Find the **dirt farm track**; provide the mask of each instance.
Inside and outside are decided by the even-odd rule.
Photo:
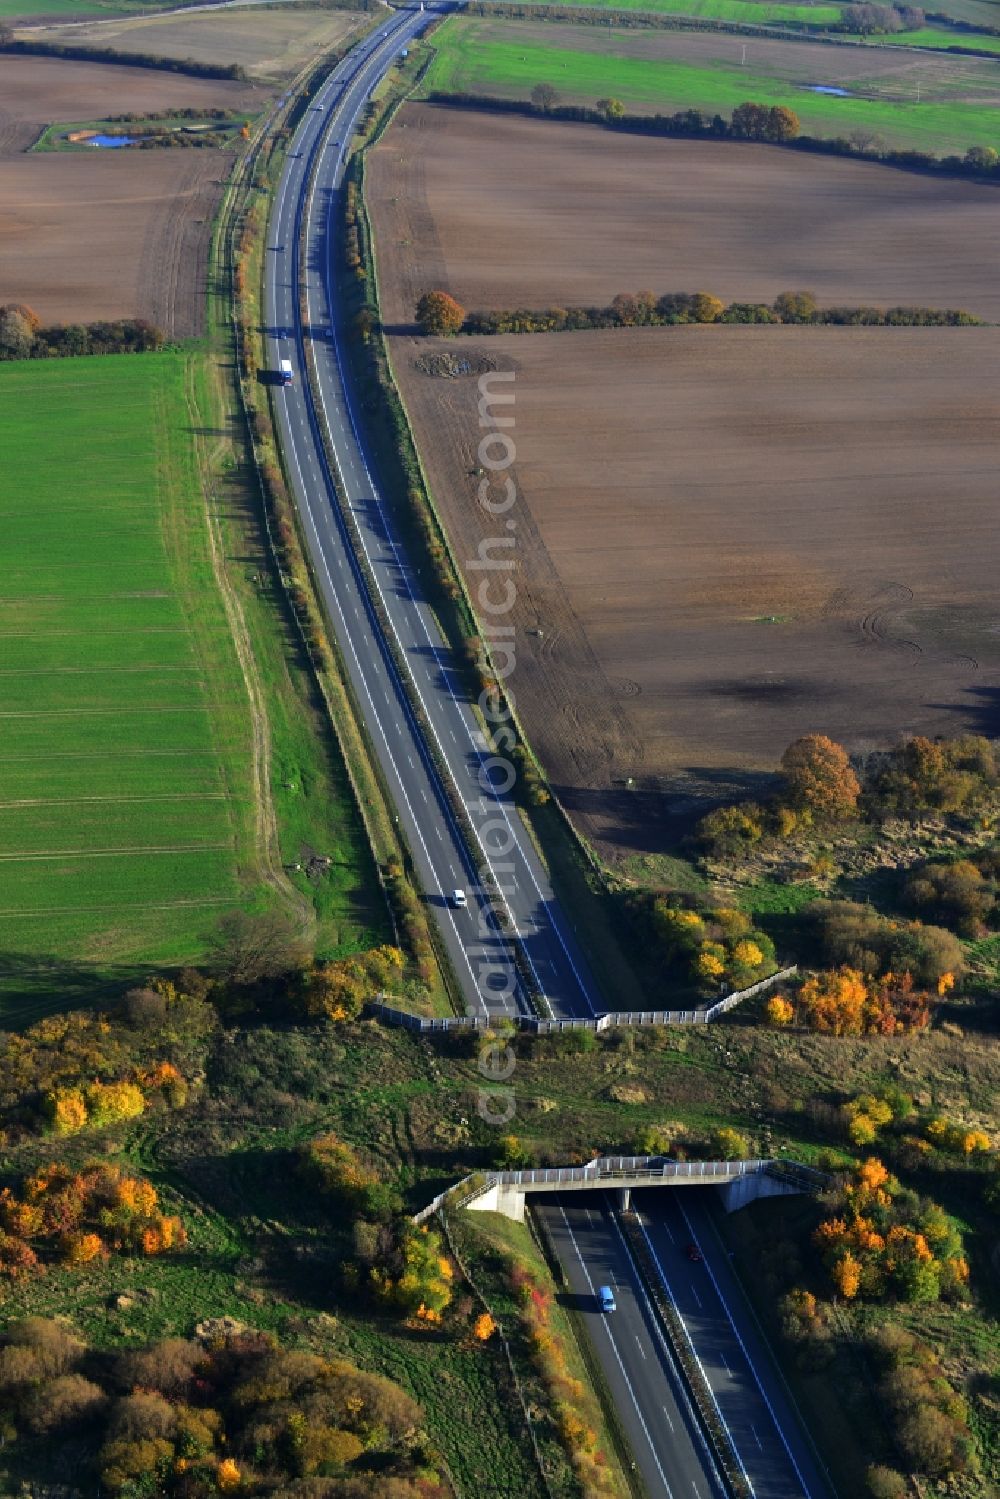
[[[521,714],[543,761],[584,831],[612,854],[659,848],[673,813],[688,813],[698,798],[770,770],[791,738],[811,730],[825,731],[857,751],[900,733],[999,729],[1000,645],[995,606],[1000,547],[995,519],[1000,430],[996,409],[1000,356],[995,330],[680,328],[443,341],[396,337],[392,352],[435,493],[460,558],[472,558],[493,524],[476,502],[477,380],[422,374],[414,361],[432,351],[482,356],[516,371],[517,667],[512,680]],[[620,790],[627,776],[667,796],[642,797]]]

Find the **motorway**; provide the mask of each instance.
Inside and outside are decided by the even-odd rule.
[[[269,361],[292,360],[296,380],[273,391],[276,423],[288,478],[300,515],[313,571],[426,899],[436,915],[445,945],[471,1012],[500,1015],[529,1009],[525,986],[516,973],[509,933],[516,933],[542,1005],[557,1017],[588,1016],[609,1007],[600,998],[576,939],[510,796],[503,791],[509,763],[491,752],[413,569],[403,553],[360,430],[341,352],[342,321],[332,269],[336,215],[346,152],[366,101],[408,41],[451,6],[389,11],[384,24],[350,52],[317,93],[291,143],[270,223],[265,298]],[[329,435],[339,477],[357,525],[373,585],[407,667],[429,731],[417,724],[345,529],[323,447],[321,423]],[[442,759],[472,822],[477,843],[470,852],[448,803],[438,769]],[[305,380],[307,339],[315,360],[318,403]],[[487,870],[503,894],[491,899],[480,888]],[[452,909],[449,892],[467,890],[468,909]],[[424,733],[432,737],[438,760],[430,754]],[[304,249],[300,258],[300,227],[304,222]]]
[[[632,1201],[669,1294],[681,1318],[755,1499],[831,1499],[832,1493],[759,1334],[711,1221],[706,1188],[683,1187],[635,1191]],[[585,1317],[589,1333],[650,1499],[725,1492],[684,1396],[682,1385],[628,1247],[615,1220],[611,1195],[598,1192],[583,1206],[579,1197],[536,1199],[533,1206],[542,1220]],[[616,1287],[617,1311],[605,1316],[597,1309],[595,1292],[602,1283]],[[703,1258],[692,1262],[686,1250],[696,1244]]]
[[[653,1499],[724,1499],[728,1493],[691,1407],[654,1310],[644,1290],[628,1246],[616,1224],[606,1194],[594,1192],[582,1206],[578,1196],[532,1200],[532,1209],[541,1221],[558,1256],[585,1323],[647,1494]],[[618,1310],[609,1315],[599,1312],[596,1293],[601,1285],[613,1286]]]
[[[682,1189],[634,1192],[633,1201],[662,1278],[685,1327],[712,1392],[718,1414],[730,1434],[746,1478],[757,1499],[829,1499],[830,1490],[753,1319],[712,1222],[707,1189]],[[686,1251],[694,1244],[703,1257],[692,1263]]]

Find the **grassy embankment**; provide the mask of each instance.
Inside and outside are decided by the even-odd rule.
[[[437,55],[424,80],[424,92],[456,92],[526,98],[538,83],[554,84],[565,102],[593,104],[599,97],[616,96],[629,108],[665,112],[689,108],[726,114],[748,99],[794,107],[806,134],[837,137],[859,129],[878,135],[891,145],[939,154],[963,151],[973,144],[994,145],[997,135],[995,102],[970,103],[960,98],[934,97],[931,83],[924,85],[922,102],[902,97],[875,97],[877,80],[868,79],[853,86],[869,95],[841,98],[808,92],[813,77],[791,82],[759,70],[760,65],[742,67],[734,53],[733,62],[701,66],[671,59],[615,53],[615,33],[609,33],[602,51],[585,49],[560,42],[560,31],[553,27],[551,43],[538,40],[537,31],[519,33],[517,22],[499,23],[450,17],[435,37]],[[936,86],[943,96],[949,91],[943,82]]]
[[[380,882],[390,894],[395,913],[391,938],[402,940],[425,992],[415,999],[420,1008],[450,1014],[462,1000],[436,938],[422,895],[412,882],[412,863],[398,824],[329,622],[325,620],[311,574],[287,485],[281,478],[281,461],[270,412],[263,316],[263,277],[267,263],[267,217],[291,132],[332,61],[331,57],[300,80],[295,101],[280,130],[260,144],[248,180],[240,185],[232,210],[231,228],[219,233],[216,249],[217,285],[210,298],[210,318],[221,354],[236,357],[243,374],[239,392],[229,390],[229,366],[215,365],[215,405],[220,412],[231,398],[242,402],[254,432],[253,451],[240,445],[240,462],[257,462],[258,473],[243,472],[240,492],[253,512],[258,534],[268,536],[267,558],[277,560],[272,627],[280,625],[289,659],[294,661],[298,696],[328,752],[333,750],[344,797],[354,803],[350,811],[360,820],[368,847],[356,865],[373,897]],[[389,917],[385,896],[378,890],[379,918],[383,926]],[[237,288],[235,330],[228,298],[230,287]],[[284,783],[278,781],[274,793],[280,799]]]

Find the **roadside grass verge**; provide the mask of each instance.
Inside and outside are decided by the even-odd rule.
[[[247,285],[261,285],[266,209],[283,160],[280,134],[265,136],[219,220],[213,245],[207,299],[208,357],[200,364],[193,399],[201,419],[197,443],[204,484],[212,491],[226,573],[249,648],[248,669],[254,672],[267,717],[267,784],[275,821],[275,835],[287,881],[314,916],[316,955],[328,959],[394,939],[375,860],[387,857],[372,834],[375,802],[367,796],[364,812],[358,802],[356,764],[353,779],[346,762],[350,714],[334,715],[330,702],[343,690],[333,674],[318,672],[302,635],[270,537],[268,518],[240,401],[232,310],[231,214],[243,222],[249,214],[258,228],[251,241]],[[332,860],[323,872],[310,872],[309,863],[316,854]]]
[[[538,23],[496,23],[451,16],[435,35],[436,56],[422,82],[422,93],[464,93],[526,98],[537,84],[554,84],[564,102],[594,104],[599,97],[615,96],[627,107],[667,113],[689,107],[727,115],[746,99],[794,108],[805,134],[835,137],[859,130],[879,136],[889,144],[939,155],[996,143],[996,100],[968,101],[944,78],[923,80],[922,102],[916,103],[916,84],[900,83],[869,78],[852,83],[852,97],[841,98],[810,92],[810,84],[823,82],[819,78],[785,79],[754,66],[742,67],[734,51],[733,61],[699,65],[656,54],[663,44],[660,32],[643,39],[646,56],[634,55],[635,34],[609,31],[600,51],[574,44],[553,26],[552,41],[540,40]],[[617,48],[627,42],[629,54]]]

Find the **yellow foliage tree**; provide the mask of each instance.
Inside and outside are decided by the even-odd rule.
[[[141,1090],[135,1083],[120,1081],[111,1084],[93,1083],[85,1091],[85,1099],[91,1125],[98,1128],[106,1127],[138,1117],[144,1112],[147,1102]]]
[[[767,1020],[770,1025],[777,1028],[789,1025],[794,1018],[794,1008],[788,999],[781,995],[774,995],[768,1001],[765,1008]]]
[[[855,1297],[860,1287],[861,1279],[861,1266],[858,1260],[848,1250],[835,1264],[831,1273],[838,1292],[844,1299],[849,1300]]]
[[[97,1233],[76,1232],[65,1235],[62,1241],[61,1248],[63,1262],[72,1266],[80,1266],[91,1262],[101,1256],[104,1250],[103,1241]]]
[[[473,1327],[473,1336],[479,1343],[485,1343],[490,1339],[496,1330],[496,1324],[490,1313],[484,1312],[477,1317]]]
[[[695,973],[698,980],[704,983],[713,983],[721,979],[725,971],[725,963],[711,951],[702,951],[697,956],[695,963]]]
[[[964,1154],[983,1153],[990,1151],[991,1143],[989,1136],[979,1130],[970,1130],[963,1135],[962,1147]]]
[[[735,963],[741,967],[753,970],[762,966],[764,962],[764,955],[760,947],[754,942],[748,939],[742,939],[734,946],[732,956]]]
[[[44,1103],[46,1113],[50,1121],[52,1133],[61,1136],[72,1135],[85,1127],[88,1121],[88,1111],[82,1092],[76,1088],[54,1090],[46,1095]]]
[[[222,1492],[233,1492],[241,1486],[242,1480],[242,1474],[236,1462],[231,1457],[221,1460],[217,1470],[216,1477],[217,1488]]]

